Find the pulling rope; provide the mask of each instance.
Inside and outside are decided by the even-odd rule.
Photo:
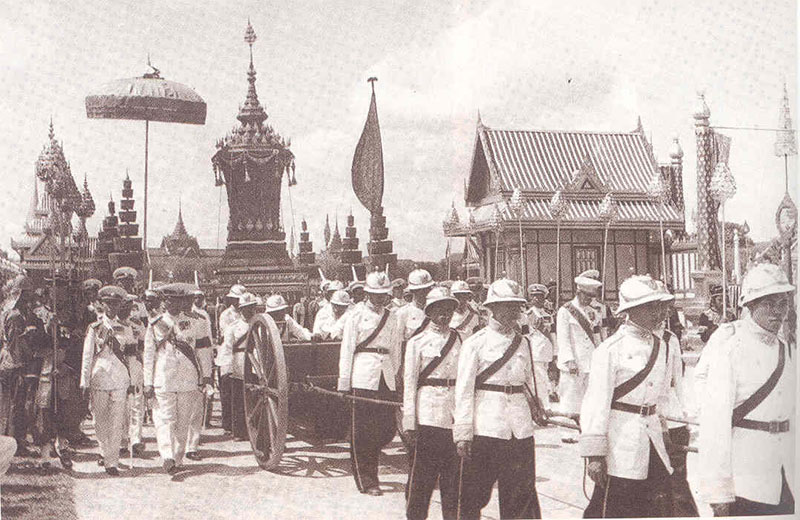
[[[398,408],[402,407],[402,403],[397,401],[385,400],[365,397],[346,394],[341,392],[329,390],[319,387],[310,382],[306,382],[302,386],[305,391],[308,391],[332,396],[351,401],[365,402],[390,406]]]

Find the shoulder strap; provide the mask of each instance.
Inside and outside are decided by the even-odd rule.
[[[625,381],[615,388],[613,392],[612,401],[616,401],[629,393],[642,383],[652,370],[658,356],[660,348],[660,338],[653,336],[653,347],[649,358],[644,368],[629,379]]]
[[[248,332],[244,334],[235,341],[232,346],[232,351],[233,353],[237,353],[246,350],[243,348],[239,348],[246,339],[248,335]]]
[[[507,349],[502,356],[477,375],[475,382],[476,386],[485,383],[486,380],[502,368],[509,360],[517,350],[522,340],[522,335],[515,333],[514,338]]]
[[[597,345],[595,339],[592,325],[590,323],[584,314],[573,305],[572,302],[567,302],[564,306],[573,317],[577,321],[592,343],[596,347]]]
[[[192,364],[196,371],[198,376],[198,380],[200,380],[202,376],[198,361],[195,355],[194,349],[187,343],[173,338],[172,341],[178,351],[182,353]]]
[[[475,313],[470,306],[467,309],[467,313],[465,317],[460,324],[455,328],[458,330],[465,330],[467,325],[468,325]]]
[[[433,359],[420,373],[418,379],[418,386],[422,386],[424,382],[431,374],[442,362],[450,352],[455,343],[456,339],[459,339],[459,335],[455,330],[451,330],[448,338],[443,348],[440,353],[440,355]]]
[[[764,401],[776,386],[784,370],[785,364],[785,347],[784,343],[779,341],[779,352],[778,363],[775,369],[764,384],[760,387],[749,397],[732,411],[732,425],[735,426],[747,415]]]
[[[430,322],[430,318],[426,315],[425,317],[421,323],[413,332],[409,337],[409,339],[410,339],[419,334],[422,333]]]
[[[356,353],[360,352],[362,349],[367,347],[380,333],[384,327],[389,318],[390,311],[384,310],[381,318],[376,328],[371,332],[367,338],[357,344],[354,351]]]

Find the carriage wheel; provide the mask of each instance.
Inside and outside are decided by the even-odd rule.
[[[244,367],[244,406],[249,439],[259,466],[267,470],[273,469],[280,463],[286,441],[288,417],[288,388],[287,373],[282,345],[273,343],[270,331],[276,327],[268,318],[260,315],[255,317],[250,327],[246,344]]]

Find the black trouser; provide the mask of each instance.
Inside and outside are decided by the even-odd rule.
[[[378,461],[381,450],[385,445],[389,444],[394,437],[396,428],[395,424],[394,409],[390,406],[367,402],[353,401],[351,408],[351,443],[350,448],[352,472],[358,489],[363,492],[371,488],[378,487]],[[365,397],[376,399],[391,400],[394,394],[389,390],[382,376],[377,391],[354,388],[352,392],[354,396]]]
[[[219,375],[219,388],[221,408],[221,422],[223,430],[227,431],[231,431],[232,427],[231,413],[231,374]]]
[[[406,488],[406,517],[411,520],[427,518],[431,495],[438,479],[439,483],[442,507],[443,520],[455,520],[457,515],[459,458],[456,453],[451,429],[420,425],[417,428],[415,448],[413,452],[410,472]]]
[[[687,452],[682,450],[675,450],[675,454],[670,454],[670,460],[673,467],[673,472],[670,478],[670,484],[672,499],[672,509],[671,516],[678,517],[695,517],[699,516],[698,510],[690,487],[687,480],[687,471],[686,464]],[[677,446],[688,446],[690,437],[688,426],[669,429],[670,438],[672,443]]]
[[[232,432],[235,438],[240,439],[249,439],[247,430],[244,403],[244,383],[242,379],[230,377],[230,394],[231,412]]]
[[[506,440],[482,436],[475,436],[472,445],[472,456],[463,465],[460,499],[460,520],[476,520],[480,518],[481,511],[490,501],[494,482],[498,484],[500,518],[541,518],[541,512],[535,485],[535,442],[533,436],[527,438]]]
[[[670,496],[670,475],[655,449],[652,443],[650,443],[649,461],[647,478],[643,480],[636,480],[612,476],[608,476],[607,486],[600,486],[596,484],[590,501],[584,513],[584,518],[620,518],[643,517],[673,517]]]
[[[730,512],[731,516],[753,516],[776,515],[793,515],[795,510],[794,505],[794,498],[786,480],[784,468],[781,468],[782,478],[782,487],[779,504],[775,505],[751,501],[737,496],[731,508]]]

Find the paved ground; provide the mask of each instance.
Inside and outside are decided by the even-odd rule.
[[[380,471],[384,497],[371,497],[357,493],[350,471],[348,450],[345,443],[313,446],[290,437],[281,466],[276,472],[265,472],[258,467],[247,443],[234,441],[214,427],[203,437],[202,462],[187,461],[184,471],[171,477],[162,472],[155,447],[153,427],[146,427],[147,459],[134,459],[134,468],[129,470],[126,458],[121,477],[109,478],[97,464],[97,448],[79,452],[75,465],[74,501],[78,518],[105,518],[117,520],[128,518],[182,519],[187,518],[363,518],[404,518],[404,488],[408,469],[407,456],[398,438],[384,452]],[[537,453],[538,489],[544,518],[579,518],[587,502],[581,487],[583,466],[575,445],[562,444],[556,427],[537,430]],[[498,518],[496,495],[484,512],[485,518]],[[437,491],[431,509],[431,519],[441,518]],[[587,492],[591,493],[591,484],[587,482]],[[92,435],[91,426],[87,424],[87,432]]]

